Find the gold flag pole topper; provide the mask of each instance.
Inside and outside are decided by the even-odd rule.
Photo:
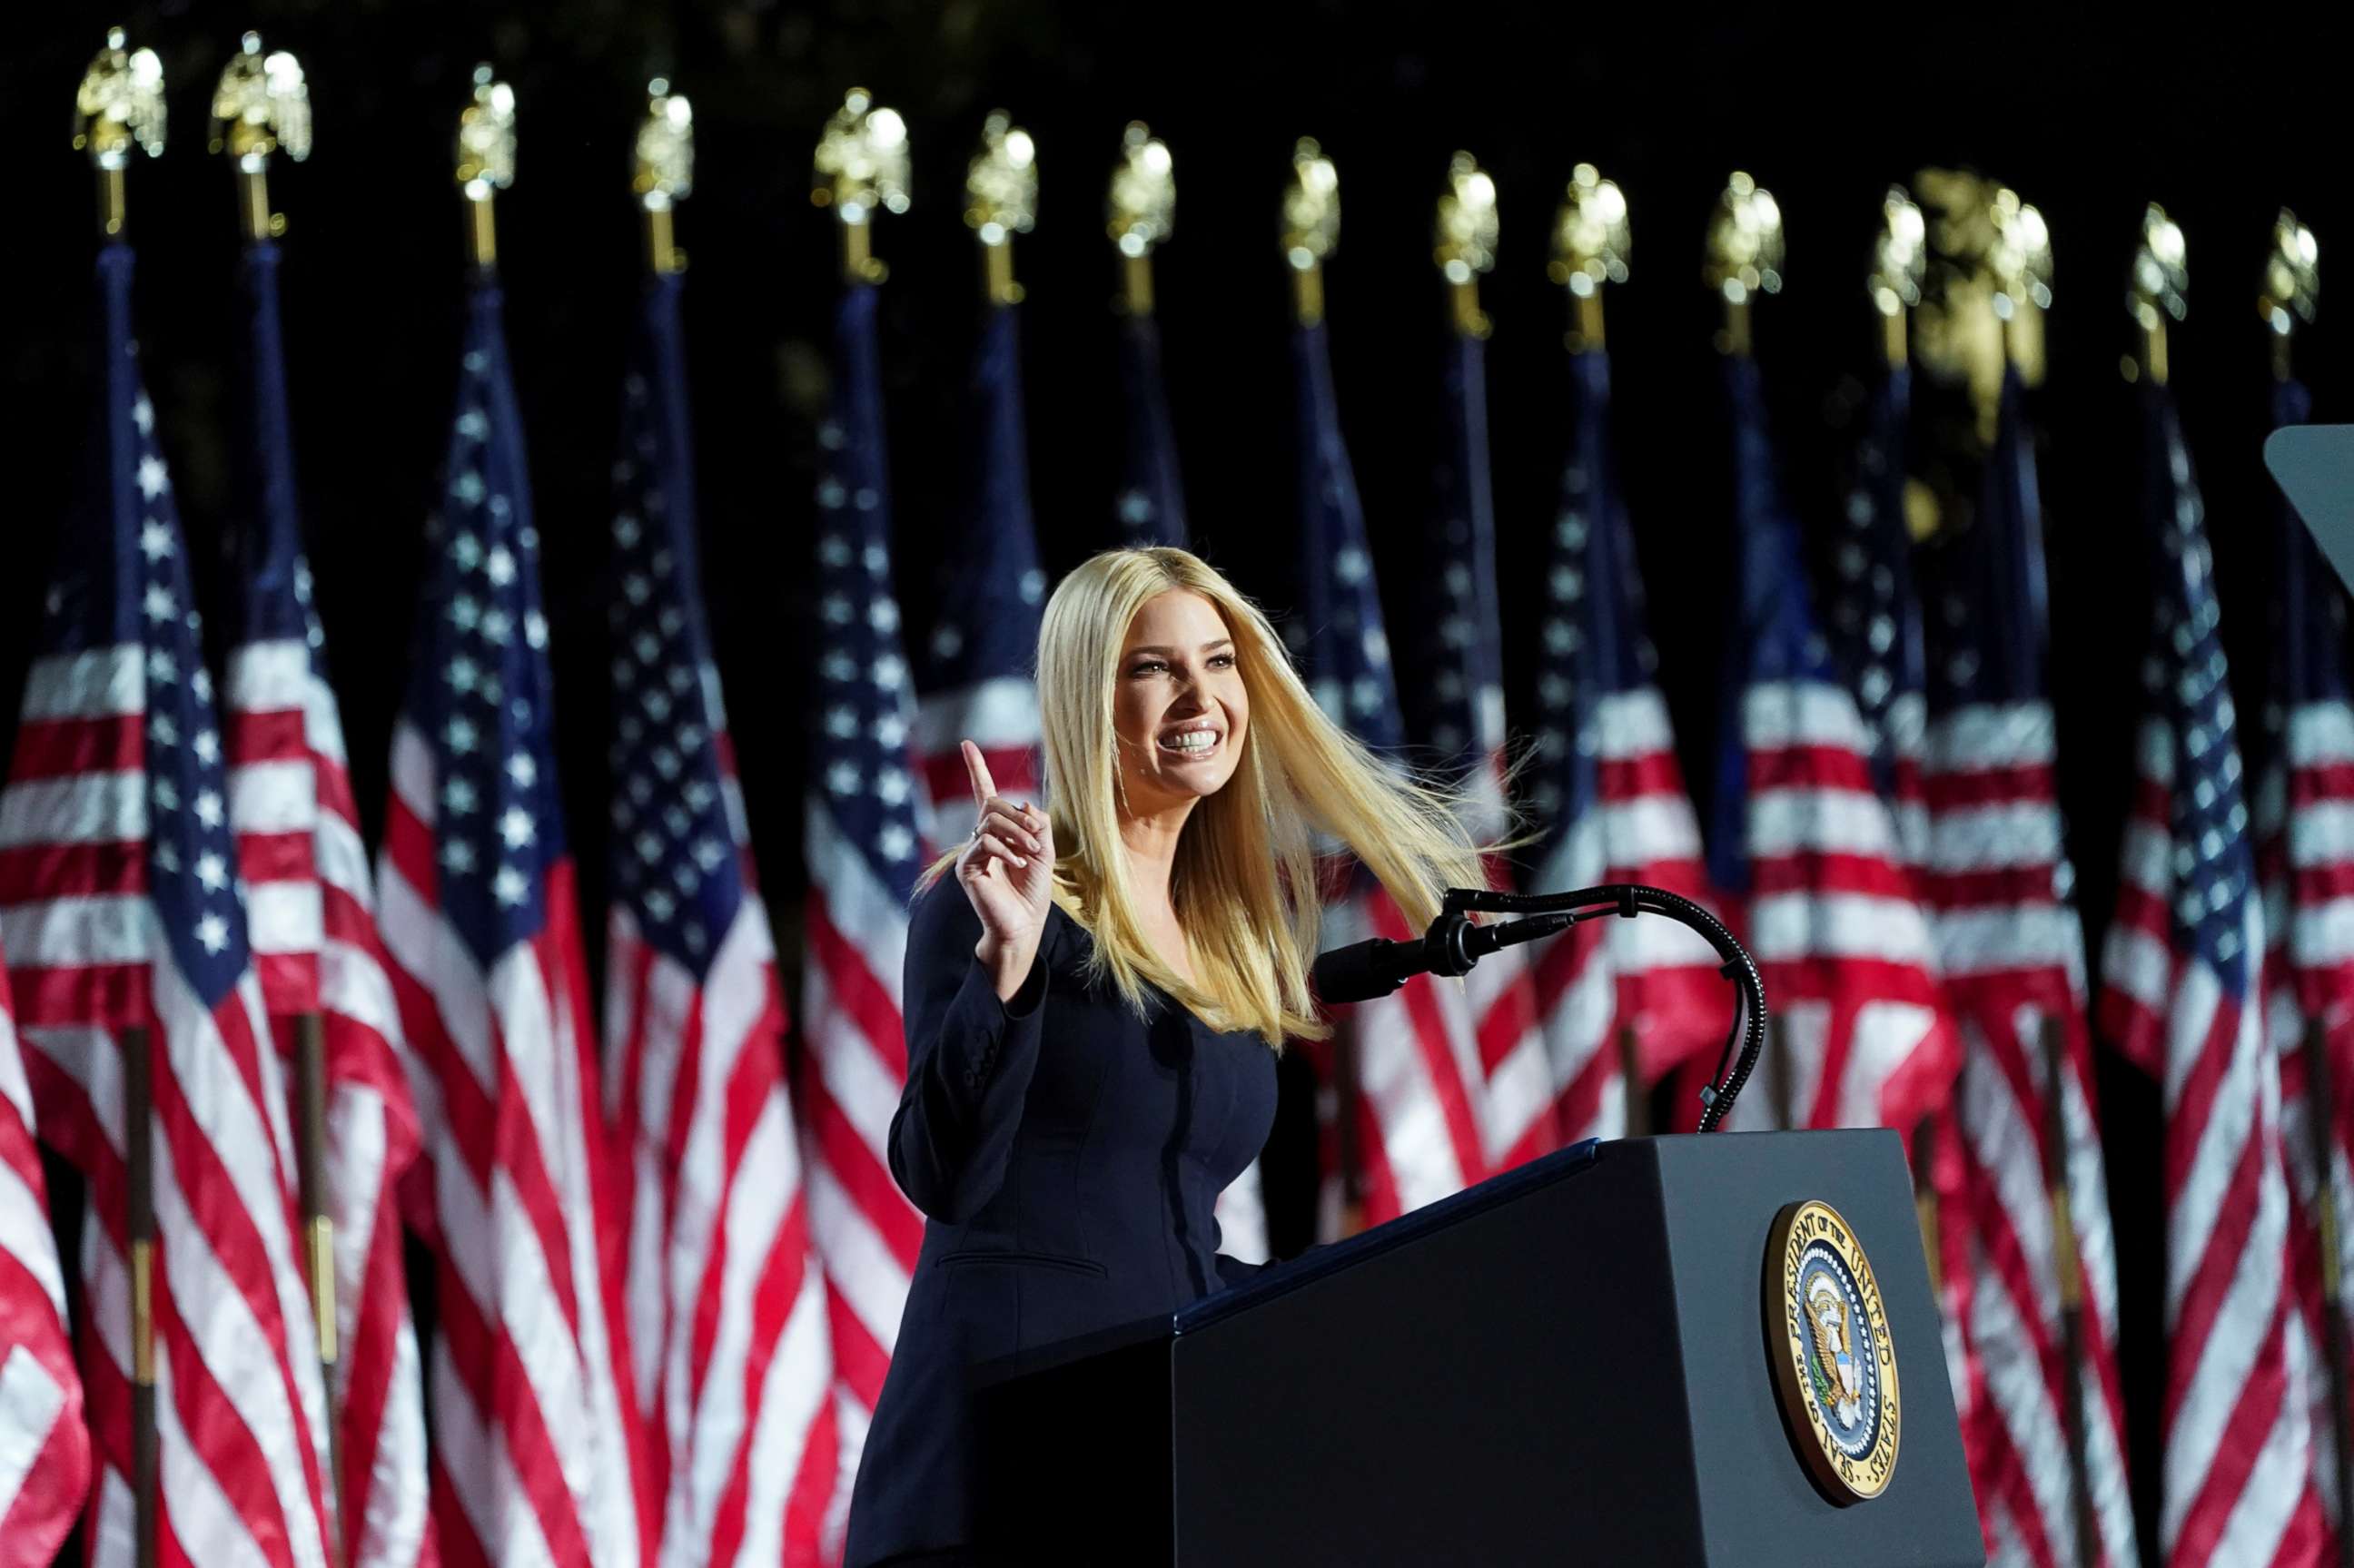
[[[1721,352],[1744,358],[1753,352],[1750,306],[1756,294],[1779,292],[1784,246],[1782,217],[1776,199],[1744,171],[1732,174],[1709,228],[1703,280],[1724,302],[1724,324],[1717,342]]]
[[[307,84],[296,57],[283,50],[264,53],[260,35],[249,30],[218,80],[212,102],[213,134],[207,150],[229,155],[238,175],[243,231],[249,240],[272,239],[285,233],[284,217],[270,211],[267,173],[270,157],[280,153],[297,163],[307,159],[312,150],[312,119]]]
[[[1991,212],[1994,238],[1988,259],[1994,276],[1993,307],[2001,328],[2005,362],[2019,374],[2022,385],[2034,388],[2043,383],[2046,368],[2043,319],[2052,303],[2052,251],[2049,228],[2038,207],[2023,202],[2015,191],[2004,186],[1994,193]]]
[[[1902,185],[1892,185],[1883,198],[1882,228],[1875,239],[1869,284],[1870,297],[1883,323],[1883,355],[1889,366],[1901,369],[1909,364],[1907,313],[1920,302],[1926,267],[1926,225],[1923,212]]]
[[[2164,386],[2168,378],[2168,323],[2184,319],[2187,309],[2186,247],[2183,233],[2158,204],[2150,203],[2142,220],[2142,238],[2133,260],[2127,306],[2142,334],[2139,365],[2128,360],[2126,369],[2128,380],[2145,373],[2155,384]]]
[[[495,79],[492,66],[484,62],[474,69],[472,100],[461,113],[456,149],[456,178],[467,205],[469,257],[475,266],[487,272],[496,266],[496,242],[493,204],[496,192],[510,187],[514,180],[516,146],[514,94],[510,85]]]
[[[2285,207],[2280,211],[2274,226],[2272,248],[2266,258],[2258,309],[2271,336],[2274,372],[2276,379],[2286,381],[2292,373],[2292,342],[2300,325],[2310,325],[2316,318],[2317,303],[2317,243],[2312,231],[2300,222],[2294,212]]]
[[[865,88],[853,88],[827,125],[815,154],[812,203],[833,209],[842,226],[843,276],[851,284],[879,283],[887,276],[887,267],[871,254],[871,227],[876,208],[901,215],[909,209],[909,151],[907,125],[896,111],[875,104]]]
[[[1575,167],[1555,222],[1549,277],[1567,289],[1572,303],[1573,321],[1566,345],[1572,353],[1597,350],[1606,344],[1602,291],[1606,284],[1625,282],[1629,275],[1630,235],[1628,204],[1616,182],[1603,178],[1592,164],[1579,164]]]
[[[1313,137],[1302,137],[1296,143],[1292,157],[1292,177],[1283,198],[1281,242],[1285,259],[1293,274],[1295,318],[1299,325],[1314,326],[1324,319],[1322,264],[1336,247],[1341,222],[1336,168]]]
[[[991,111],[985,119],[981,149],[970,163],[967,175],[965,221],[975,232],[984,260],[983,297],[992,306],[1017,304],[1024,298],[1024,291],[1013,273],[1013,238],[1016,233],[1030,233],[1034,226],[1038,196],[1038,176],[1034,139],[1002,110]]]
[[[694,159],[694,134],[691,105],[686,98],[672,91],[668,79],[657,76],[648,85],[648,109],[635,139],[632,191],[643,214],[650,268],[660,276],[684,271],[687,257],[675,242],[673,219],[677,202],[691,193]]]
[[[1495,185],[1469,152],[1458,151],[1449,162],[1447,188],[1438,199],[1434,237],[1434,259],[1448,288],[1453,322],[1457,332],[1483,339],[1490,335],[1493,323],[1480,308],[1478,277],[1493,270],[1500,229]]]
[[[163,72],[159,57],[151,49],[127,50],[125,31],[115,26],[82,77],[77,91],[72,145],[88,153],[99,175],[101,234],[111,239],[122,237],[125,221],[124,174],[134,148],[152,157],[163,153],[165,138],[165,110]]]
[[[1166,143],[1152,136],[1143,122],[1131,122],[1123,132],[1121,161],[1115,167],[1107,201],[1108,230],[1122,260],[1121,313],[1145,318],[1155,311],[1150,252],[1173,234],[1175,195],[1172,156]]]

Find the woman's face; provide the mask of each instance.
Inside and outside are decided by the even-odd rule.
[[[1171,588],[1147,601],[1129,626],[1118,669],[1114,712],[1125,800],[1131,814],[1144,815],[1215,794],[1233,777],[1246,737],[1249,707],[1233,639],[1221,613],[1207,599],[1187,590]]]

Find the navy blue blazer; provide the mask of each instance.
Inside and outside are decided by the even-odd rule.
[[[928,1220],[888,1374],[865,1443],[850,1510],[845,1568],[869,1568],[901,1553],[957,1548],[971,1542],[975,1459],[966,1372],[975,1362],[1173,1311],[1253,1272],[1217,1253],[1216,1196],[1260,1152],[1276,1114],[1275,1054],[1255,1034],[1217,1032],[1155,987],[1150,1018],[1140,1018],[1109,984],[1088,987],[1080,974],[1093,938],[1059,907],[1052,909],[1033,970],[1009,1002],[973,955],[981,925],[952,874],[920,895],[913,907],[903,986],[909,1080],[890,1128],[889,1161],[896,1181]]]

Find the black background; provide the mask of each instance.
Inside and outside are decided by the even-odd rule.
[[[450,142],[475,62],[493,59],[519,98],[519,180],[499,204],[502,270],[545,548],[566,789],[592,933],[601,926],[606,528],[620,365],[642,253],[626,178],[645,79],[665,73],[696,107],[698,183],[682,215],[708,597],[758,849],[790,954],[797,889],[813,432],[837,263],[833,220],[808,203],[810,150],[845,87],[861,82],[908,117],[916,156],[914,211],[879,228],[901,583],[912,630],[925,624],[928,549],[953,497],[956,408],[980,297],[960,185],[985,111],[1003,105],[1038,137],[1044,189],[1039,229],[1022,244],[1034,491],[1050,573],[1109,542],[1118,434],[1103,189],[1124,122],[1146,118],[1177,154],[1179,232],[1158,263],[1167,365],[1196,546],[1280,613],[1291,537],[1286,277],[1274,236],[1291,140],[1315,133],[1341,168],[1346,220],[1327,284],[1340,393],[1399,647],[1436,450],[1444,300],[1429,261],[1429,216],[1450,152],[1469,148],[1498,178],[1505,226],[1501,265],[1485,287],[1508,657],[1532,655],[1533,580],[1562,453],[1564,298],[1544,277],[1546,228],[1572,163],[1593,160],[1629,194],[1635,277],[1608,299],[1625,478],[1689,777],[1706,779],[1729,534],[1711,298],[1698,280],[1702,227],[1729,169],[1745,167],[1779,197],[1790,229],[1787,291],[1758,308],[1757,334],[1794,498],[1818,533],[1834,511],[1847,409],[1878,342],[1861,283],[1882,190],[1927,164],[1970,164],[2015,184],[2052,221],[2058,260],[2043,423],[2062,787],[2089,932],[2097,939],[2113,890],[2148,597],[2129,397],[2125,273],[2144,202],[2163,201],[2190,237],[2191,318],[2174,336],[2175,384],[2206,493],[2244,715],[2258,714],[2269,512],[2256,452],[2265,417],[2265,345],[2253,303],[2273,213],[2288,202],[2330,243],[2354,228],[2327,102],[2334,65],[2291,25],[2174,29],[2153,19],[1888,9],[1798,25],[1654,6],[1611,14],[1569,5],[866,4],[186,0],[17,7],[0,64],[0,149],[8,168],[7,494],[0,502],[0,690],[15,691],[29,652],[48,551],[69,519],[89,408],[91,177],[68,143],[70,90],[111,21],[164,58],[173,121],[171,150],[130,176],[144,363],[197,555],[217,558],[233,429],[235,198],[226,161],[205,153],[210,88],[244,27],[300,56],[313,82],[318,154],[275,168],[302,497],[363,811],[376,813],[421,561],[420,525],[445,439],[464,274]],[[2157,1089],[2106,1060],[2101,1082],[2123,1290],[2122,1349],[2144,1542],[2153,1544],[2162,1366],[2162,1223]],[[2325,419],[2342,416],[2342,353],[2327,312],[2300,357]]]

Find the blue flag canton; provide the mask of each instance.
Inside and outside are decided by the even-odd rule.
[[[2174,775],[2168,805],[2175,938],[2213,969],[2228,993],[2243,1002],[2250,995],[2256,954],[2246,950],[2248,903],[2254,895],[2254,867],[2247,836],[2249,820],[2214,583],[2211,550],[2204,532],[2202,505],[2173,408],[2158,388],[2150,387],[2146,413],[2155,463],[2150,502],[2158,551],[2152,648],[2143,672],[2149,711],[2166,726]]]
[[[249,328],[245,345],[250,395],[244,399],[245,443],[236,497],[240,572],[236,642],[302,641],[309,647],[313,669],[323,677],[324,637],[313,607],[312,576],[302,550],[296,506],[277,286],[280,258],[276,245],[265,240],[248,244],[239,270]]]
[[[859,286],[845,292],[838,320],[834,411],[818,431],[822,470],[818,488],[819,726],[811,751],[812,784],[839,831],[885,887],[905,903],[913,896],[921,842],[916,782],[907,762],[914,699],[900,641],[900,613],[891,587],[888,512],[872,287]]]
[[[2006,376],[1994,444],[1988,451],[1978,513],[1964,527],[1940,531],[1919,553],[1927,693],[1932,711],[1942,715],[1967,705],[2041,704],[2047,700],[2044,673],[2047,614],[2039,481],[2020,387],[2015,372]]]
[[[2306,704],[2348,701],[2346,658],[2347,597],[2294,508],[2284,498],[2274,497],[2277,587],[2273,598],[2274,662],[2264,723],[2276,757],[2283,757],[2289,712]],[[2289,378],[2274,383],[2272,420],[2276,429],[2307,422],[2311,416],[2311,397],[2301,382]]]
[[[668,450],[646,371],[635,368],[625,378],[622,456],[614,468],[619,498],[612,533],[618,593],[611,606],[615,728],[611,749],[614,896],[631,910],[645,940],[696,974],[702,973],[737,916],[743,895],[741,845],[728,813],[718,742],[725,720],[717,703],[717,679],[705,638],[692,552],[681,540],[693,524],[671,505],[672,473],[687,455]]]
[[[1119,327],[1118,352],[1126,417],[1126,448],[1122,483],[1114,505],[1123,544],[1132,546],[1186,544],[1188,531],[1177,450],[1161,378],[1161,346],[1157,323],[1150,315],[1125,317]]]
[[[1301,563],[1299,611],[1286,625],[1286,638],[1320,706],[1328,715],[1376,750],[1394,750],[1404,744],[1403,724],[1362,507],[1338,420],[1323,327],[1298,328],[1294,343],[1299,412]]]
[[[533,526],[519,418],[507,373],[495,291],[484,287],[476,297],[465,344],[441,512],[428,532],[433,547],[408,716],[434,750],[440,904],[484,967],[546,927],[547,874],[565,853],[551,735],[551,682],[546,662],[547,626],[539,598],[537,532]]]
[[[1899,738],[1893,730],[1899,701],[1925,694],[1924,633],[1913,581],[1903,464],[1904,423],[1909,412],[1909,371],[1890,369],[1871,399],[1845,501],[1844,525],[1835,546],[1829,628],[1873,748],[1872,760],[1883,794],[1890,789]]]
[[[1017,307],[1000,306],[991,312],[977,352],[970,387],[966,498],[941,549],[938,604],[927,652],[927,691],[953,691],[997,677],[1030,678],[1047,582],[1038,559],[1029,486],[1020,364]]]
[[[1748,356],[1728,356],[1726,373],[1734,425],[1734,514],[1741,575],[1741,626],[1745,643],[1735,651],[1747,659],[1746,680],[1726,694],[1755,683],[1829,680],[1833,673],[1829,643],[1815,620],[1801,558],[1797,526],[1782,492],[1757,366]]]
[[[165,465],[154,437],[154,405],[135,385],[128,419],[134,437],[127,448],[117,445],[111,468],[119,517],[125,499],[138,519],[134,552],[120,563],[137,586],[145,694],[144,747],[150,894],[178,968],[207,1009],[225,999],[249,964],[243,889],[228,815],[226,769],[210,676],[202,661],[200,617],[195,609],[182,533]]]
[[[1495,577],[1494,516],[1490,476],[1482,343],[1468,334],[1456,334],[1444,382],[1450,447],[1434,476],[1435,505],[1426,589],[1432,595],[1419,629],[1421,680],[1401,696],[1412,698],[1417,738],[1429,744],[1442,765],[1456,768],[1484,764],[1487,752],[1502,742],[1502,661]]]
[[[1533,739],[1541,767],[1530,791],[1530,804],[1541,820],[1555,829],[1575,823],[1598,801],[1603,700],[1641,691],[1655,680],[1658,656],[1644,627],[1643,595],[1610,446],[1608,364],[1602,353],[1585,350],[1572,356],[1575,405],[1570,451],[1564,464],[1559,507],[1547,547],[1547,611],[1542,629],[1536,694],[1539,714]]]

